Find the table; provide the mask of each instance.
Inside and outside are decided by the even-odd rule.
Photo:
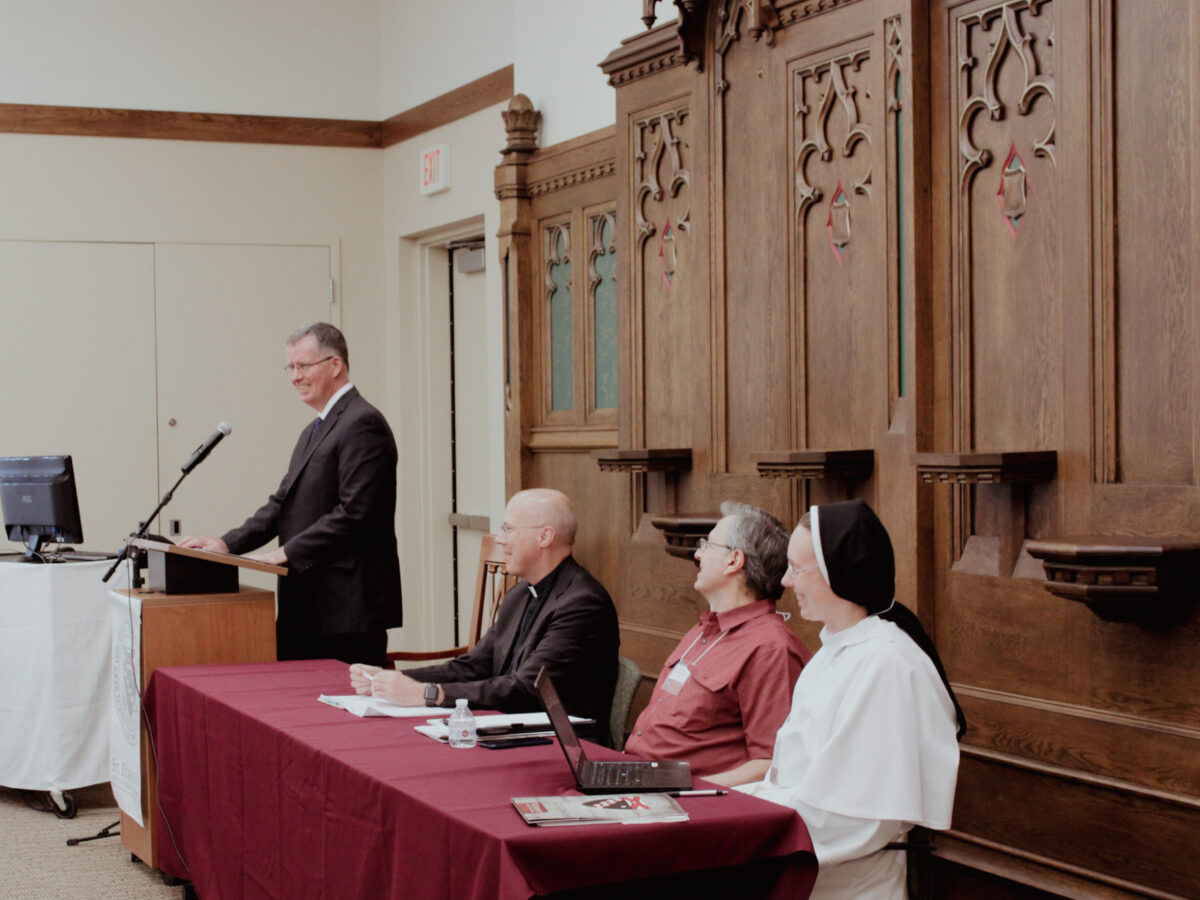
[[[646,895],[663,896],[664,880],[693,877],[692,896],[705,896],[722,876],[735,887],[728,895],[742,897],[781,892],[796,898],[806,897],[817,870],[806,828],[793,810],[735,792],[723,797],[682,799],[692,821],[635,826],[608,825],[542,829],[527,827],[509,803],[512,796],[563,794],[574,784],[558,746],[546,745],[500,751],[451,749],[413,732],[411,719],[359,718],[316,701],[319,693],[348,693],[347,666],[333,660],[158,668],[145,696],[159,755],[159,800],[184,864],[166,839],[159,846],[159,866],[168,874],[191,880],[200,897],[441,897],[509,900],[562,893],[609,897],[616,882],[641,884]],[[616,753],[588,745],[599,759]]]
[[[100,581],[111,562],[37,564],[17,562],[0,564],[0,785],[31,790],[61,791],[109,781],[109,737],[112,625],[107,586]],[[123,572],[114,583],[123,583]]]

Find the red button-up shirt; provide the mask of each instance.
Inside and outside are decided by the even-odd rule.
[[[649,703],[638,719],[624,749],[628,754],[654,759],[685,759],[691,762],[693,774],[701,777],[721,773],[753,759],[770,759],[776,734],[789,711],[794,684],[811,654],[776,612],[774,603],[763,600],[720,613],[706,611],[667,659]],[[672,670],[682,659],[691,673],[676,694],[667,682]]]

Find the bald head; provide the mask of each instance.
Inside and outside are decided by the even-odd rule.
[[[509,573],[535,583],[551,571],[572,552],[577,526],[575,514],[569,498],[560,491],[544,488],[536,488],[518,492],[509,500],[505,512],[505,521],[497,540],[504,553]]]

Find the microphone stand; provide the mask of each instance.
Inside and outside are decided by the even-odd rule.
[[[137,539],[145,536],[148,528],[161,511],[173,498],[173,494],[192,469],[185,469],[179,478],[163,497],[148,518],[143,521],[139,529],[130,539]],[[110,568],[102,578],[102,583],[107,583],[120,565],[130,554],[130,545],[128,541]],[[135,565],[130,587],[136,589],[142,586],[140,566]]]

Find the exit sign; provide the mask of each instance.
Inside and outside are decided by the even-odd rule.
[[[431,194],[445,190],[450,187],[450,169],[449,144],[440,144],[422,151],[421,156],[421,175],[420,190],[421,194]]]

